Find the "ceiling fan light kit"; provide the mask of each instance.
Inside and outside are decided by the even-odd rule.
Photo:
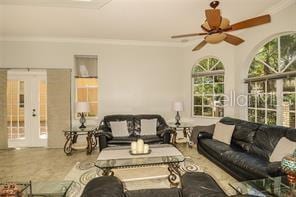
[[[244,40],[236,36],[226,33],[233,31],[252,27],[268,23],[271,21],[270,15],[265,15],[249,19],[230,25],[229,19],[222,17],[221,14],[220,9],[215,9],[220,5],[219,1],[213,1],[209,4],[212,9],[206,9],[205,12],[206,20],[201,26],[203,33],[196,33],[177,35],[170,37],[173,38],[178,38],[191,37],[196,36],[205,35],[204,40],[195,47],[192,51],[195,51],[200,49],[208,43],[212,44],[216,44],[224,41],[228,43],[236,46],[244,42]]]

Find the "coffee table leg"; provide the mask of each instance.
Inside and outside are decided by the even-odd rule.
[[[173,187],[177,187],[179,184],[181,180],[181,175],[180,170],[179,172],[180,167],[179,163],[172,163],[168,164],[168,169],[170,173],[168,177],[169,182],[170,182]]]
[[[102,177],[103,176],[114,176],[114,172],[109,168],[105,168],[107,169],[103,169]]]

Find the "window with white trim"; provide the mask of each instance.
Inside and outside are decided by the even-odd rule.
[[[296,33],[278,36],[267,43],[262,47],[259,50],[255,56],[250,66],[248,79],[246,80],[248,83],[248,115],[249,121],[263,123],[271,125],[281,125],[295,127],[295,96],[296,92],[295,88],[296,80],[295,82],[296,72]]]
[[[224,117],[223,99],[224,101],[224,67],[222,63],[219,59],[212,57],[202,58],[196,65],[195,64],[192,70],[192,110],[193,116],[216,117]]]

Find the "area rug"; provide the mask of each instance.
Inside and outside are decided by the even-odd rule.
[[[115,176],[119,177],[124,183],[125,189],[130,190],[144,189],[151,188],[169,188],[170,184],[167,178],[169,173],[166,165],[162,166],[153,166],[136,168],[132,168],[118,169],[114,170]],[[76,184],[75,190],[80,190],[78,195],[79,197],[83,190],[85,185],[91,180],[96,177],[101,176],[102,171],[94,166],[94,163],[90,162],[77,162],[75,165],[64,178],[66,180],[74,180]],[[181,174],[184,174],[186,172],[203,172],[197,164],[195,164],[191,158],[187,157],[180,165]]]

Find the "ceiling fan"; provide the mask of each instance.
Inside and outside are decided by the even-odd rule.
[[[201,26],[203,33],[197,33],[178,35],[173,36],[170,38],[180,38],[198,36],[205,35],[204,40],[195,47],[192,51],[196,51],[200,49],[208,43],[215,44],[220,42],[225,41],[233,45],[238,45],[245,41],[244,40],[236,36],[226,33],[227,32],[243,29],[268,23],[271,21],[270,15],[265,15],[249,19],[230,25],[230,21],[228,19],[221,16],[220,9],[216,9],[219,5],[219,1],[214,1],[209,4],[212,9],[205,10],[206,20]]]

